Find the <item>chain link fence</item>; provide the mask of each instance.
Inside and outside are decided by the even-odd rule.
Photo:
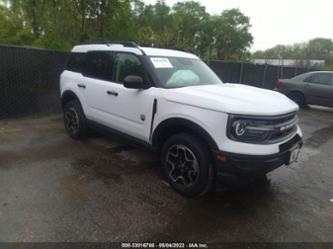
[[[59,96],[59,77],[64,68],[68,55],[67,53],[48,50],[26,48],[0,45],[0,118],[9,117],[39,113],[47,113],[60,111]]]
[[[247,63],[223,61],[212,60],[207,62],[207,63],[224,82],[233,83],[238,83],[245,84],[268,89],[274,89],[278,79],[283,79],[290,78],[313,70],[310,69],[293,67],[287,67],[268,65],[263,65]]]
[[[49,113],[60,112],[59,76],[64,69],[69,54],[65,52],[13,46],[0,45],[0,118],[5,118],[26,115],[41,113]],[[286,67],[281,67],[266,65],[259,65],[247,63],[219,61],[209,61],[208,64],[224,82],[237,83],[246,84],[269,89],[273,89],[276,83],[278,78],[289,78],[307,72],[307,69]]]

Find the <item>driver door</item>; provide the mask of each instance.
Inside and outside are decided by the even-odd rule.
[[[328,106],[333,106],[333,92],[332,73],[328,73],[325,72],[321,73],[315,73],[313,74],[308,78],[304,80],[305,84],[304,91],[306,96],[309,103],[310,104],[316,104]]]
[[[154,87],[146,90],[129,89],[124,87],[123,83],[125,78],[130,75],[140,76],[148,83],[148,76],[140,58],[134,54],[130,53],[119,52],[115,54],[113,66],[113,80],[107,87],[106,91],[112,93],[108,96],[106,101],[107,111],[112,117],[112,127],[122,132],[144,141],[149,142],[154,99]]]

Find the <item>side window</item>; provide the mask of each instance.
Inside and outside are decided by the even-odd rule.
[[[84,74],[85,76],[98,79],[111,81],[112,79],[112,52],[102,51],[97,51],[95,52],[88,52],[86,56],[86,60]]]
[[[143,64],[141,62],[138,57],[132,54],[126,53],[117,53],[115,59],[113,72],[114,70],[114,81],[119,83],[123,83],[124,80],[127,76],[132,75],[139,76],[143,78],[145,82],[147,79]]]
[[[317,73],[312,75],[304,81],[307,82],[317,84],[332,85],[332,74],[326,73]]]
[[[66,68],[66,70],[70,71],[75,72],[81,73],[82,71],[83,62],[85,54],[86,53],[71,53],[69,56],[68,62]]]

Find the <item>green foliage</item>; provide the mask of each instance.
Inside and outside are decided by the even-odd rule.
[[[16,45],[30,45],[33,41],[33,36],[30,31],[29,26],[26,26],[22,25],[22,18],[18,13],[0,5],[0,43],[8,43]]]
[[[329,64],[325,66],[325,70],[332,71],[333,71],[333,64]]]
[[[259,51],[255,52],[252,56],[253,58],[270,59],[284,58],[285,59],[295,59],[300,61],[300,63],[306,63],[306,60],[317,59],[325,60],[327,64],[332,65],[333,63],[333,41],[330,39],[320,38],[316,38],[306,43],[302,43],[291,45],[278,45],[272,48],[268,49],[264,51]],[[327,67],[330,68],[330,66]]]
[[[237,9],[223,11],[221,16],[215,16],[213,22],[216,24],[213,26],[217,27],[214,33],[216,34],[216,47],[219,58],[224,59],[241,59],[245,55],[247,55],[247,48],[251,45],[253,41],[253,37],[249,32],[250,26],[251,28],[249,17],[245,16]]]
[[[191,1],[189,2],[179,2],[175,4],[173,8],[174,12],[173,16],[174,20],[177,25],[176,35],[175,46],[193,51],[197,51],[202,42],[203,42],[202,37],[206,31],[205,30],[205,24],[207,24],[209,17],[206,11],[205,7],[201,6],[198,2]],[[202,50],[201,46],[199,50]]]
[[[172,7],[168,6],[164,0],[160,0],[152,5],[148,5],[139,0],[54,0],[50,1],[42,0],[0,0],[0,43],[34,46],[62,50],[68,50],[74,45],[83,41],[110,40],[133,40],[142,45],[172,48],[182,48],[198,54],[203,57],[208,58],[233,59],[246,59],[249,54],[248,49],[251,45],[253,38],[249,31],[250,25],[249,18],[245,16],[237,9],[226,10],[219,15],[211,16],[207,13],[205,7],[198,2],[193,1],[179,2]]]

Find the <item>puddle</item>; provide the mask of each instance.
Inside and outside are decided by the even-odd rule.
[[[139,200],[143,202],[147,203],[155,207],[156,208],[161,208],[163,206],[163,202],[152,197],[146,194],[142,193],[138,195]]]
[[[123,184],[124,180],[124,177],[133,175],[150,174],[155,176],[153,177],[158,177],[158,170],[157,166],[159,162],[155,160],[149,161],[144,160],[140,161],[135,155],[134,150],[136,150],[134,146],[128,145],[121,145],[110,148],[102,148],[102,146],[99,148],[97,153],[92,157],[84,159],[76,159],[70,163],[73,169],[80,175],[88,175],[90,179],[100,179],[108,186],[113,183],[119,184]],[[124,152],[133,153],[133,155],[129,156],[123,155]]]
[[[90,179],[91,178],[95,178],[100,179],[109,186],[110,182],[111,181],[119,184],[123,184],[123,180],[120,173],[115,171],[114,167],[115,161],[111,161],[107,159],[103,158],[98,158],[94,160],[84,160],[79,159],[71,163],[71,166],[77,171],[79,171],[80,175],[88,175]]]
[[[315,148],[319,147],[325,143],[333,137],[333,123],[332,126],[328,127],[318,130],[311,134],[311,135],[312,136],[305,140],[305,145],[310,147]]]
[[[54,117],[49,120],[52,122],[58,123],[63,122],[63,118],[64,119],[62,115],[59,116],[55,117]]]
[[[136,149],[134,146],[128,145],[119,145],[121,146],[117,146],[110,148],[109,147],[106,151],[107,153],[112,154],[119,153],[127,151],[132,151]]]
[[[86,185],[87,180],[86,176],[77,176],[73,175],[75,176],[65,176],[60,179],[60,185],[63,190],[70,198],[72,200],[75,202],[80,202],[84,200],[85,200],[86,195],[87,191],[87,183]]]
[[[179,240],[183,241],[192,240],[194,235],[197,241],[203,238],[214,237],[213,235],[224,231],[228,231],[232,228],[237,230],[237,227],[245,233],[237,235],[250,239],[252,231],[244,229],[243,224],[251,223],[263,209],[272,213],[272,214],[281,207],[273,207],[274,203],[276,204],[276,198],[274,190],[262,186],[257,184],[253,184],[244,188],[233,191],[229,191],[224,194],[199,200],[195,200],[187,199],[177,200],[177,204],[182,203],[177,210],[169,210],[168,207],[163,207],[163,214],[168,216],[168,222],[162,231],[151,234],[151,236],[144,239],[148,241],[158,241]],[[153,200],[152,205],[159,205],[161,208],[161,204]],[[143,200],[148,202],[152,200],[144,196]],[[220,236],[217,240],[221,239]]]

